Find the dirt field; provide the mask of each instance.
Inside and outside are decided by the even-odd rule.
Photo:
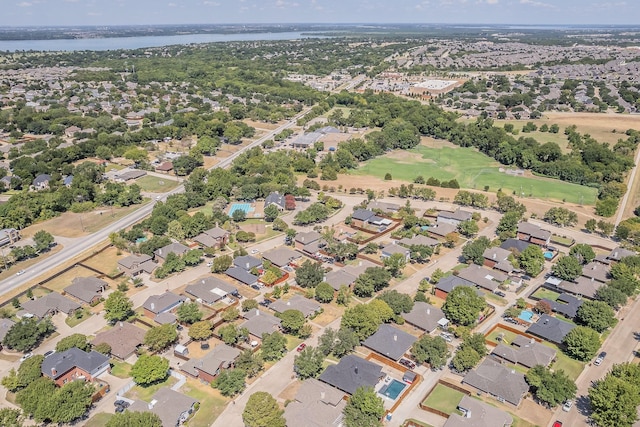
[[[252,232],[258,235],[266,234],[266,225],[264,224],[252,223],[248,224],[242,224],[240,225],[240,229],[247,232]]]
[[[69,286],[74,278],[79,277],[93,277],[97,276],[95,272],[81,266],[76,266],[59,276],[43,284],[44,287],[53,291],[62,292],[65,287]]]
[[[82,263],[88,266],[97,269],[105,274],[109,274],[117,270],[117,261],[129,255],[129,253],[122,253],[118,255],[119,250],[114,247],[110,247],[99,254]]]

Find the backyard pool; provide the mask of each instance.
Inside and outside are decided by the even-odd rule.
[[[248,213],[254,211],[254,209],[251,205],[250,203],[233,203],[230,208],[228,215],[231,217],[235,211],[240,210],[244,211],[248,216]]]
[[[545,253],[544,251],[544,258],[547,260],[549,260],[553,259],[554,255],[554,253],[550,251],[546,251]]]
[[[402,392],[406,386],[403,382],[393,379],[389,384],[385,384],[380,390],[379,393],[395,401]]]
[[[528,310],[522,310],[519,316],[518,315],[519,319],[520,319],[525,321],[531,323],[532,317],[533,319],[534,314],[532,311]]]

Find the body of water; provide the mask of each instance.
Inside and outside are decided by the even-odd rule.
[[[326,36],[315,35],[311,33],[293,32],[276,32],[272,33],[248,33],[226,34],[198,34],[163,36],[150,36],[80,39],[38,40],[16,40],[0,41],[0,51],[60,51],[100,51],[124,49],[137,49],[141,48],[198,43],[226,42],[235,41],[291,40],[305,38],[326,38]]]

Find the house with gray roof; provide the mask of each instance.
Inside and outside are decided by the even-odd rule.
[[[137,412],[151,412],[157,415],[161,419],[163,427],[177,427],[187,420],[192,413],[196,411],[197,400],[167,387],[163,387],[156,392],[152,397],[149,403],[137,399],[127,410]]]
[[[332,286],[338,292],[343,285],[350,289],[355,282],[358,277],[350,273],[344,269],[340,269],[327,273],[322,280]]]
[[[438,213],[437,222],[440,223],[445,223],[453,225],[457,227],[461,222],[468,221],[472,219],[472,212],[457,209],[456,211],[441,211]]]
[[[440,222],[428,228],[428,233],[433,236],[437,238],[443,238],[449,234],[457,231],[457,226],[444,222]]]
[[[200,379],[208,384],[212,382],[219,373],[224,369],[228,369],[232,367],[236,358],[241,354],[241,350],[224,344],[219,344],[201,358],[194,358],[181,365],[180,369],[191,376]]]
[[[484,257],[483,266],[484,266],[498,270],[508,274],[514,271],[514,267],[509,260],[509,258],[512,254],[510,251],[499,247],[488,247],[483,253],[483,259]]]
[[[458,271],[458,278],[466,279],[467,281],[472,282],[476,286],[492,292],[496,290],[501,283],[508,279],[509,277],[498,271],[489,270],[474,264]]]
[[[41,174],[37,176],[36,176],[32,183],[33,188],[37,191],[42,190],[49,188],[49,184],[51,180],[51,176],[47,174]]]
[[[263,334],[268,333],[270,334],[280,330],[281,320],[273,315],[263,312],[258,309],[254,309],[242,314],[242,315],[246,320],[239,326],[242,328],[247,328],[250,334],[258,339],[262,339]]]
[[[373,200],[369,202],[368,207],[369,210],[376,210],[381,211],[386,214],[393,214],[397,212],[401,207],[399,204],[379,201],[377,200]]]
[[[510,251],[515,251],[521,253],[531,244],[520,239],[509,238],[503,242],[500,246],[500,248]]]
[[[225,271],[228,276],[240,282],[249,286],[257,284],[258,280],[258,277],[250,273],[243,268],[237,267],[232,267]]]
[[[229,295],[238,295],[238,289],[234,286],[216,277],[207,277],[205,278],[201,278],[190,284],[185,289],[185,293],[195,298],[199,302],[204,304],[211,305],[225,298]]]
[[[612,250],[610,254],[607,257],[610,261],[617,262],[621,260],[623,258],[630,256],[635,256],[636,252],[620,247],[616,247],[616,248]]]
[[[249,271],[255,268],[258,269],[262,269],[262,260],[258,258],[248,255],[243,256],[239,256],[233,259],[233,265],[240,268]]]
[[[324,246],[324,241],[321,234],[315,231],[309,231],[307,232],[298,232],[294,239],[294,244],[296,249],[304,251],[313,254],[318,251],[318,249]]]
[[[15,323],[13,320],[4,318],[6,319],[0,319],[0,350],[1,348],[1,344],[5,337],[7,333]]]
[[[457,409],[463,414],[451,413],[445,422],[444,427],[510,427],[513,423],[513,418],[506,412],[480,400],[464,395],[458,404]]]
[[[515,406],[519,405],[522,399],[529,390],[529,386],[525,380],[524,375],[516,370],[508,368],[488,358],[487,358],[475,369],[466,374],[462,382],[466,384],[490,395],[502,402],[507,402]]]
[[[276,191],[269,194],[265,199],[264,207],[266,208],[267,207],[271,205],[275,205],[278,209],[280,211],[284,211],[285,209],[285,199],[284,195],[278,194],[280,193]]]
[[[398,241],[398,244],[407,247],[419,245],[419,246],[423,246],[434,247],[440,244],[438,240],[425,236],[421,235],[417,235],[411,238],[404,238]]]
[[[550,242],[551,232],[543,229],[536,225],[532,224],[528,222],[519,222],[517,229],[517,235],[518,239],[527,242],[535,244],[541,246],[546,247]]]
[[[174,311],[182,304],[186,301],[186,297],[170,292],[166,292],[159,295],[151,295],[143,304],[144,314],[151,319],[153,319],[158,315],[162,313]]]
[[[77,277],[73,279],[72,284],[64,288],[64,292],[87,304],[92,304],[100,300],[108,285],[106,281],[93,277]]]
[[[274,265],[281,268],[286,266],[297,261],[301,258],[301,255],[297,252],[287,247],[277,247],[279,248],[272,249],[262,254],[262,258],[270,262]]]
[[[114,181],[123,183],[132,180],[134,180],[147,175],[147,171],[136,169],[132,169],[126,168],[114,175]]]
[[[398,254],[402,255],[407,262],[410,258],[411,253],[410,250],[405,247],[395,244],[395,240],[393,243],[389,244],[382,248],[380,257],[383,259],[391,257],[393,255]]]
[[[303,380],[293,401],[288,404],[285,408],[284,416],[286,420],[287,426],[328,427],[341,427],[344,416],[343,411],[347,402],[344,398],[345,393],[329,385],[314,378]]]
[[[596,262],[592,261],[583,267],[582,272],[582,276],[588,278],[586,279],[594,280],[603,284],[607,283],[611,279],[610,272],[610,266],[606,265]]]
[[[138,348],[142,345],[146,331],[128,322],[119,322],[113,327],[106,331],[98,333],[91,343],[95,346],[104,343],[108,344],[111,348],[110,355],[123,361],[135,353]]]
[[[19,231],[13,228],[6,228],[0,230],[0,247],[9,244],[14,243],[20,240],[20,236]]]
[[[561,314],[566,317],[572,319],[575,317],[579,308],[584,301],[572,295],[566,293],[562,293],[554,300],[544,299],[540,300],[549,304],[553,312]]]
[[[555,349],[546,346],[538,342],[534,339],[530,339],[521,335],[517,335],[511,343],[507,343],[501,342],[492,350],[491,354],[499,358],[514,364],[519,364],[527,368],[530,368],[537,365],[549,366],[555,360],[557,353]]]
[[[85,352],[75,347],[66,351],[56,353],[44,359],[41,368],[42,375],[52,379],[59,387],[71,381],[79,380],[92,381],[99,375],[106,372],[110,369],[109,357],[95,351]]]
[[[303,314],[305,318],[313,315],[321,310],[321,305],[317,302],[300,295],[295,295],[288,300],[278,299],[269,305],[269,308],[278,313],[282,313],[287,310],[298,310]]]
[[[328,384],[351,395],[360,387],[375,387],[385,374],[382,371],[381,366],[354,355],[346,355],[340,359],[338,364],[328,366],[318,379],[323,382]]]
[[[392,360],[397,361],[406,354],[417,339],[416,337],[392,326],[387,324],[382,324],[375,333],[367,338],[363,343],[364,346]]]
[[[356,227],[365,228],[369,226],[377,227],[379,231],[383,230],[391,224],[393,224],[391,220],[381,217],[377,215],[372,211],[368,209],[356,209],[351,216],[352,220],[352,225]]]
[[[446,299],[447,294],[451,292],[455,287],[460,286],[466,286],[476,288],[476,284],[470,281],[455,275],[450,275],[439,280],[435,287],[435,295],[439,298]],[[476,291],[481,294],[480,290]]]
[[[69,315],[73,314],[77,310],[81,308],[80,304],[55,292],[53,292],[33,300],[28,300],[21,304],[22,309],[27,313],[39,318],[43,318],[47,316],[55,314],[59,312]]]
[[[566,336],[576,325],[548,315],[544,314],[540,316],[537,322],[531,325],[526,332],[539,337],[554,344],[561,344]]]
[[[368,260],[357,260],[357,264],[348,265],[342,268],[342,270],[356,277],[356,278],[363,274],[368,268],[381,267]]]
[[[164,262],[169,254],[172,253],[180,257],[190,250],[188,247],[180,243],[176,242],[172,242],[172,243],[161,248],[156,250],[154,253],[156,259],[161,262]]]
[[[118,269],[130,277],[134,277],[142,273],[151,274],[158,265],[153,261],[152,257],[146,254],[133,254],[118,261]]]
[[[436,330],[446,317],[442,310],[425,302],[419,301],[415,302],[412,310],[408,313],[402,313],[402,316],[408,324],[410,324],[415,327],[424,331],[429,334]]]

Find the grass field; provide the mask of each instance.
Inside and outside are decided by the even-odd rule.
[[[424,405],[443,412],[447,414],[451,414],[456,410],[458,405],[464,394],[442,384],[437,384],[436,386],[423,402]]]
[[[139,185],[143,192],[160,193],[164,193],[170,191],[178,186],[179,182],[173,179],[167,178],[161,178],[153,176],[148,175],[138,179],[135,183]]]
[[[552,290],[541,287],[530,296],[541,299],[548,299],[552,301],[556,301],[560,294],[559,293]]]
[[[542,341],[542,344],[555,349],[557,353],[556,361],[549,367],[556,371],[562,369],[566,373],[568,377],[575,381],[583,370],[585,365],[583,362],[578,361],[571,358],[565,354],[555,345],[546,341]]]
[[[72,328],[76,326],[91,316],[93,314],[88,309],[84,307],[80,309],[82,316],[78,318],[76,315],[67,316],[65,320],[65,322],[68,326]]]
[[[507,330],[500,327],[496,327],[490,334],[485,337],[487,341],[498,343],[497,337],[502,334],[503,338],[501,342],[506,343],[511,343],[517,336],[517,334]]]
[[[122,253],[118,255],[119,250],[114,247],[110,247],[99,253],[87,260],[82,263],[88,266],[94,268],[106,274],[110,274],[116,271],[118,264],[118,260],[128,255],[128,253]]]
[[[114,414],[102,413],[97,413],[87,421],[84,425],[86,427],[104,427],[109,420],[113,415]]]
[[[62,292],[64,288],[70,285],[75,278],[80,277],[95,277],[96,273],[79,265],[72,268],[66,272],[47,282],[42,285],[48,289],[53,291]]]
[[[187,425],[191,427],[209,427],[217,417],[223,412],[228,400],[220,395],[218,391],[209,386],[190,379],[181,387],[181,392],[199,401],[200,407],[193,417],[188,421]]]
[[[111,374],[119,378],[125,379],[131,377],[130,372],[132,367],[129,363],[117,361],[112,359],[111,362],[112,367],[111,368]]]
[[[420,175],[426,179],[432,177],[442,180],[456,179],[462,188],[481,189],[488,185],[490,191],[494,192],[501,188],[508,193],[514,192],[541,199],[565,200],[573,203],[594,204],[597,193],[596,189],[552,179],[532,176],[511,176],[498,170],[502,165],[473,148],[447,147],[434,148],[419,146],[413,149],[397,151],[368,161],[352,173],[359,175],[371,175],[381,178],[387,173],[391,173],[393,179],[411,182]]]
[[[133,399],[137,399],[142,400],[146,402],[150,402],[152,397],[160,388],[173,386],[178,380],[172,376],[168,376],[166,380],[149,386],[148,387],[144,387],[137,385],[130,389],[125,395],[128,398]]]

